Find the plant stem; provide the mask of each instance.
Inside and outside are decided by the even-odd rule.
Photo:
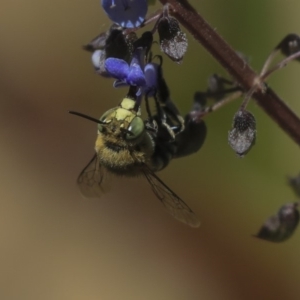
[[[268,78],[271,74],[280,69],[284,67],[290,62],[295,59],[299,58],[300,56],[300,51],[297,52],[287,57],[274,66],[274,67],[267,71],[268,70],[263,71],[265,70],[262,71],[260,76],[262,80],[264,80]]]
[[[245,91],[249,91],[256,84],[259,77],[251,68],[222,38],[195,10],[188,2],[187,0],[159,0],[163,4],[170,4],[170,12],[211,54],[227,71],[240,85]],[[300,144],[300,120],[296,115],[284,102],[276,93],[269,88],[266,91],[258,88],[256,92],[252,96],[261,107],[299,146]]]

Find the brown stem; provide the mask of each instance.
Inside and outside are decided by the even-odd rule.
[[[222,38],[195,10],[188,2],[187,0],[159,0],[163,4],[170,4],[171,6],[170,12],[211,54],[241,86],[246,91],[248,91],[256,84],[259,77],[250,67]],[[300,120],[296,115],[279,97],[275,92],[269,88],[265,91],[259,88],[253,95],[253,97],[264,110],[282,129],[300,145]]]

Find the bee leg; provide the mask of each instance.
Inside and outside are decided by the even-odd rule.
[[[145,126],[146,130],[151,132],[156,135],[157,135],[158,129],[158,125],[155,119],[151,119],[153,120],[145,120]]]
[[[148,117],[151,121],[153,118],[150,108],[148,96],[148,94],[146,94],[145,97],[145,103],[146,109],[148,116]]]
[[[172,129],[171,125],[168,122],[168,117],[164,108],[164,107],[161,106],[156,96],[154,96],[155,102],[156,103],[157,115],[156,114],[158,124],[160,127],[160,125],[164,127],[167,131],[171,139],[174,140],[175,138],[175,133]]]
[[[174,119],[178,124],[176,127],[177,128],[173,130],[175,134],[177,134],[183,131],[185,127],[185,121],[183,117],[182,117],[174,103],[171,99],[169,99],[165,102],[164,106],[164,110],[168,115],[170,117]]]
[[[178,109],[172,100],[171,101],[169,89],[165,80],[162,75],[162,71],[161,66],[158,73],[158,85],[157,94],[159,102],[163,105],[164,110],[167,115],[176,121],[179,125],[176,134],[184,130],[184,119],[181,115]]]

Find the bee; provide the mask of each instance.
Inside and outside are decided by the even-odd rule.
[[[185,202],[162,181],[155,173],[165,168],[173,158],[184,156],[188,155],[199,150],[203,143],[206,132],[206,128],[204,122],[194,123],[186,116],[185,129],[183,130],[174,137],[170,133],[170,128],[176,132],[176,126],[172,122],[172,117],[157,101],[157,106],[159,109],[158,113],[144,121],[141,116],[141,109],[132,95],[129,93],[121,102],[118,106],[107,111],[101,116],[99,120],[77,112],[70,111],[70,113],[83,117],[98,123],[98,133],[95,145],[95,154],[89,163],[82,171],[78,177],[77,182],[82,194],[87,197],[100,197],[106,190],[106,181],[107,173],[132,177],[141,175],[145,176],[157,198],[161,201],[167,211],[176,219],[192,227],[198,227],[200,223],[197,217]],[[179,124],[180,129],[183,124]]]

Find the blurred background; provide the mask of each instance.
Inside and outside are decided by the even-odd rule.
[[[68,114],[68,110],[75,110],[98,118],[108,109],[117,105],[125,94],[125,89],[112,89],[112,80],[96,76],[90,61],[90,54],[82,50],[81,46],[109,27],[110,22],[100,9],[99,1],[66,0],[42,1],[2,0],[0,15],[0,131],[1,135],[0,160],[1,171],[0,206],[0,300],[62,300],[104,299],[159,300],[204,299],[209,300],[298,299],[300,291],[298,280],[300,276],[300,231],[284,244],[273,244],[253,238],[266,218],[277,211],[282,204],[296,200],[286,181],[287,175],[296,175],[300,172],[299,148],[259,107],[251,103],[249,108],[256,118],[258,130],[257,143],[245,158],[239,159],[227,144],[227,134],[240,100],[207,117],[208,134],[206,142],[199,153],[172,162],[159,176],[177,193],[182,197],[201,219],[202,226],[195,230],[178,222],[166,213],[144,179],[115,178],[112,191],[100,199],[85,200],[81,196],[75,182],[79,173],[93,155],[96,132],[95,124]],[[191,0],[193,4],[202,15],[235,49],[249,56],[252,67],[259,71],[272,48],[289,32],[300,33],[299,1]],[[164,71],[174,99],[183,114],[189,111],[195,90],[206,90],[208,77],[215,72],[226,77],[225,72],[203,48],[189,36],[189,48],[182,64],[178,65],[165,58]],[[295,62],[272,76],[268,83],[296,112],[300,112],[299,85],[300,65]],[[149,11],[157,9],[152,6]]]

